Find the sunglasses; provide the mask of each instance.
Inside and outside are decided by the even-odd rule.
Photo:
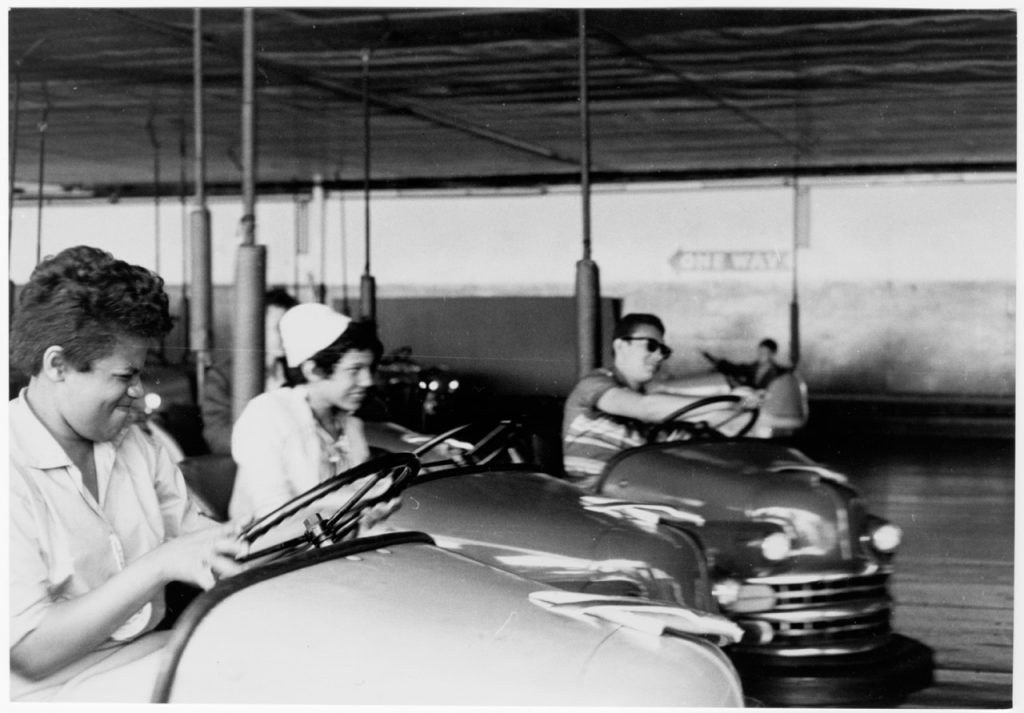
[[[662,357],[667,359],[672,353],[672,349],[665,344],[653,338],[643,337],[624,337],[623,341],[641,341],[645,342],[646,350],[649,353],[653,353],[658,350],[661,353]]]

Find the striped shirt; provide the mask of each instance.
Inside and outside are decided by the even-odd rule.
[[[606,369],[597,369],[584,377],[576,386],[566,400],[562,431],[563,441],[563,466],[567,480],[585,489],[592,489],[609,460],[622,450],[642,445],[647,442],[643,422],[602,412],[597,408],[597,402],[611,388],[629,388],[614,370]]]

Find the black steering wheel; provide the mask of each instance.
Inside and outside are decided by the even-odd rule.
[[[481,437],[465,451],[457,452],[446,458],[431,460],[425,460],[425,456],[449,440],[459,436],[463,436],[477,424],[470,423],[463,424],[438,435],[418,446],[412,453],[421,459],[422,468],[435,470],[440,468],[485,465],[504,453],[508,453],[514,462],[523,462],[525,458],[520,450],[522,433],[522,427],[518,421],[503,419]]]
[[[678,409],[650,428],[649,439],[657,440],[656,436],[673,430],[682,430],[693,436],[711,438],[737,438],[746,434],[753,426],[759,416],[760,410],[757,406],[749,407],[744,405],[744,398],[735,394],[722,394],[702,398]],[[705,420],[695,421],[680,421],[685,415],[716,404],[729,404],[730,415],[712,425]],[[729,437],[720,431],[724,425],[742,417],[747,417],[737,431]]]
[[[308,506],[347,485],[362,479],[367,479],[327,520],[315,514],[306,519],[304,534],[258,550],[251,550],[247,555],[237,558],[239,562],[246,562],[274,554],[329,544],[342,538],[357,526],[360,516],[368,507],[393,499],[419,470],[419,461],[414,455],[407,453],[393,453],[378,457],[337,474],[289,500],[278,508],[248,524],[238,536],[250,545]],[[366,496],[377,484],[390,477],[392,482],[385,492],[371,497]]]

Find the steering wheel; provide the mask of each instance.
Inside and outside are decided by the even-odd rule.
[[[419,470],[419,461],[414,455],[407,453],[393,453],[378,457],[337,474],[289,500],[278,508],[248,524],[238,536],[250,545],[311,504],[355,481],[367,479],[326,521],[318,515],[311,515],[305,522],[305,532],[298,536],[265,548],[251,551],[236,561],[246,562],[273,554],[327,544],[339,539],[355,528],[362,513],[371,506],[393,499]],[[366,496],[377,484],[390,477],[392,482],[385,492],[371,497]]]
[[[743,436],[752,428],[761,410],[757,407],[743,407],[744,398],[735,394],[720,394],[700,399],[678,409],[663,419],[661,423],[652,426],[650,436],[677,429],[682,429],[694,436],[717,438],[727,438],[721,430],[724,425],[744,416],[748,418],[731,437],[736,438]],[[711,426],[706,420],[696,421],[678,421],[686,415],[715,404],[730,404],[731,414]]]
[[[467,450],[442,459],[425,461],[423,457],[449,440],[462,435],[474,427],[473,423],[464,424],[440,434],[418,446],[413,452],[421,461],[423,468],[435,469],[447,467],[456,467],[484,465],[490,462],[506,451],[515,462],[521,462],[525,460],[518,447],[521,434],[521,423],[504,418]]]

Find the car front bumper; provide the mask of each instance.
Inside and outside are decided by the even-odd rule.
[[[767,706],[776,707],[809,707],[832,706],[855,707],[890,707],[899,704],[907,695],[933,684],[934,661],[931,648],[912,638],[894,634],[883,646],[860,653],[826,656],[790,658],[743,651],[730,651],[730,657],[741,676],[747,696]]]

